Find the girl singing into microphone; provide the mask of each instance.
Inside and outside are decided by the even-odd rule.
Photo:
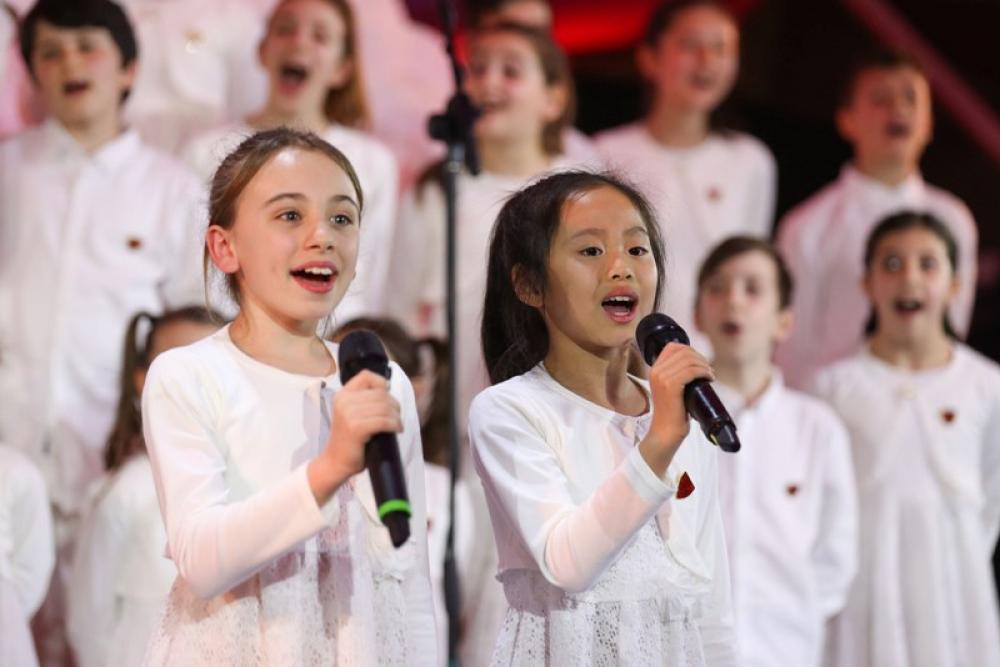
[[[179,572],[158,631],[147,650],[147,665],[318,665],[435,664],[435,628],[427,559],[422,462],[418,419],[410,383],[395,364],[390,382],[364,370],[342,387],[338,377],[336,346],[321,340],[316,331],[343,297],[355,273],[363,204],[356,172],[342,153],[312,134],[277,128],[249,137],[222,162],[212,182],[205,255],[223,274],[240,311],[232,324],[200,342],[163,353],[150,367],[143,395],[144,431],[167,535],[168,552]],[[365,442],[378,432],[397,432],[413,509],[411,539],[397,551],[379,520],[363,457]]]
[[[484,484],[499,552],[499,573],[509,606],[492,658],[495,665],[729,665],[735,662],[727,561],[716,491],[716,451],[690,423],[683,404],[683,388],[694,379],[714,377],[706,360],[690,347],[669,343],[652,367],[648,383],[628,373],[636,324],[655,308],[664,276],[663,252],[657,224],[647,202],[632,188],[609,176],[567,171],[550,176],[514,195],[502,208],[492,234],[482,330],[483,350],[493,386],[476,397],[469,416],[474,463]]]

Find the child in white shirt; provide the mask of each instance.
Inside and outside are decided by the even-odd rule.
[[[199,133],[184,149],[184,158],[207,183],[224,156],[254,131],[281,126],[312,131],[343,152],[357,170],[366,199],[366,230],[360,250],[357,277],[334,315],[340,323],[362,315],[384,314],[388,272],[396,224],[398,189],[398,165],[387,147],[363,130],[369,125],[368,102],[361,77],[358,37],[350,4],[345,0],[282,0],[270,15],[258,55],[268,78],[267,97],[263,107],[239,121]]]
[[[730,237],[711,251],[699,271],[695,321],[711,342],[717,392],[736,421],[742,448],[738,455],[721,457],[719,471],[719,492],[731,572],[740,664],[748,667],[780,665],[818,666],[822,663],[826,622],[843,607],[857,566],[857,501],[847,433],[838,417],[824,403],[786,387],[771,359],[775,343],[785,338],[794,324],[791,308],[792,280],[786,265],[770,243],[753,237]]]
[[[509,606],[493,655],[494,665],[735,665],[728,567],[718,503],[716,452],[697,429],[692,430],[683,403],[684,386],[698,378],[713,378],[708,362],[690,346],[668,343],[651,369],[648,383],[628,373],[638,319],[654,310],[665,273],[659,230],[650,207],[637,191],[612,178],[580,171],[550,175],[509,198],[497,219],[491,247],[482,332],[483,349],[494,385],[475,398],[469,417],[474,463],[485,488],[499,554],[499,574]]]
[[[655,206],[669,242],[667,262],[669,279],[664,283],[664,310],[693,335],[694,347],[703,347],[707,341],[692,329],[697,269],[709,250],[724,237],[738,234],[768,237],[773,223],[776,177],[775,161],[766,146],[748,134],[713,129],[712,115],[732,89],[739,69],[739,24],[724,3],[713,0],[682,0],[661,3],[650,19],[637,56],[641,72],[653,87],[652,106],[644,120],[598,134],[596,144],[611,166],[635,179]]]
[[[101,474],[100,453],[113,420],[121,358],[118,344],[133,313],[142,310],[155,312],[199,302],[203,297],[195,226],[201,194],[197,181],[181,164],[144,144],[123,122],[121,105],[129,93],[136,69],[135,37],[122,9],[108,0],[67,3],[42,0],[26,16],[21,26],[21,44],[27,65],[51,115],[44,124],[0,142],[0,333],[6,361],[0,368],[0,428],[7,442],[24,450],[43,470],[56,511],[57,527],[69,527],[82,502],[86,486]]]
[[[853,147],[854,157],[837,179],[789,212],[779,226],[778,244],[797,283],[795,302],[796,326],[788,340],[778,347],[777,359],[792,387],[808,387],[815,372],[821,367],[857,352],[863,345],[863,326],[869,307],[862,293],[855,288],[864,273],[863,256],[866,240],[880,218],[907,209],[929,212],[946,224],[959,244],[959,291],[950,303],[951,320],[960,336],[967,335],[974,305],[978,230],[967,206],[953,195],[926,183],[919,173],[919,161],[932,136],[932,107],[930,85],[916,61],[898,53],[873,53],[860,58],[851,71],[836,115],[838,131]]]
[[[140,398],[149,363],[165,350],[194,343],[218,330],[217,320],[205,308],[194,306],[154,316],[142,312],[132,318],[125,337],[120,398],[115,422],[104,451],[105,474],[84,517],[73,556],[73,564],[67,589],[67,630],[79,667],[124,667],[141,664],[147,641],[158,623],[168,593],[176,575],[176,568],[164,555],[166,537],[159,511],[149,460],[143,443]]]
[[[947,224],[929,214],[905,211],[879,221],[865,245],[863,287],[871,308],[867,343],[860,352],[819,372],[815,389],[842,416],[850,434],[860,502],[860,567],[843,612],[834,625],[830,665],[857,667],[892,665],[939,667],[1000,664],[1000,620],[991,563],[1000,528],[1000,367],[957,341],[948,315],[960,289],[960,252]]]
[[[322,340],[316,331],[346,293],[354,274],[363,219],[362,191],[356,173],[344,155],[315,135],[281,128],[252,135],[222,162],[213,180],[205,254],[226,277],[227,288],[240,309],[234,322],[200,343],[162,353],[151,366],[143,395],[144,430],[171,557],[180,572],[146,656],[146,664],[436,664],[435,626],[427,557],[425,505],[418,419],[408,378],[393,363],[391,381],[364,370],[343,385],[338,374],[337,347]],[[369,477],[364,472],[364,446],[374,433],[397,433],[412,507],[411,538],[395,550],[380,519]]]
[[[44,481],[40,473],[30,460],[14,448],[0,444],[0,664],[22,667],[33,667],[38,664],[29,623],[32,616],[40,606],[48,589],[55,560],[53,525]]]

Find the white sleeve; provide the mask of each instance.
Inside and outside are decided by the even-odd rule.
[[[403,198],[393,241],[393,254],[389,275],[389,287],[386,297],[387,313],[398,319],[416,335],[425,335],[431,320],[430,311],[443,308],[444,293],[443,274],[444,252],[444,208],[443,193],[435,182],[412,189]]]
[[[983,520],[985,541],[991,557],[997,544],[998,536],[1000,536],[1000,387],[994,386],[990,399],[990,416],[985,429],[985,438],[982,444],[981,467],[984,493]]]
[[[401,440],[406,439],[405,447],[406,457],[405,461],[407,489],[412,508],[411,525],[411,536],[417,555],[415,567],[410,570],[403,582],[402,586],[407,605],[407,646],[415,658],[413,664],[440,665],[445,656],[437,656],[438,648],[433,595],[429,568],[427,536],[427,519],[424,466],[419,420],[412,388],[407,378],[403,388],[404,431]],[[406,377],[396,365],[393,369],[394,376]]]
[[[637,447],[632,449],[613,472],[582,505],[574,502],[570,490],[570,483],[552,450],[519,406],[512,401],[482,394],[474,401],[470,415],[470,433],[475,467],[483,482],[492,513],[500,512],[509,518],[516,536],[526,545],[543,575],[554,585],[571,593],[587,590],[613,561],[629,540],[675,492],[674,486],[656,476],[641,456]],[[496,535],[497,541],[501,542],[509,536]]]
[[[364,193],[365,210],[361,228],[361,256],[359,260],[359,272],[363,271],[363,296],[366,307],[370,312],[384,313],[390,287],[389,278],[390,267],[393,260],[393,246],[397,223],[398,167],[394,159],[387,149],[376,151],[372,155],[380,158],[376,163],[372,181],[368,183],[370,191]],[[411,247],[411,252],[420,246]]]
[[[703,449],[698,455],[704,463],[705,478],[710,482],[701,486],[710,491],[710,501],[700,504],[697,543],[698,550],[711,572],[712,581],[709,596],[703,604],[699,625],[706,662],[709,667],[728,667],[737,665],[734,615],[731,594],[731,582],[718,489],[718,450],[707,442],[687,442],[684,446],[696,445]],[[692,431],[698,427],[692,424]]]
[[[225,479],[227,461],[220,447],[207,406],[211,402],[193,375],[184,373],[184,358],[172,359],[161,357],[153,363],[148,375],[142,401],[145,440],[150,457],[160,507],[167,533],[169,553],[182,577],[196,594],[207,599],[215,596],[242,582],[262,568],[336,520],[339,505],[332,501],[319,508],[310,488],[305,463],[289,473],[281,481],[245,499],[231,502]]]
[[[794,287],[791,308],[794,315],[793,328],[790,336],[776,347],[775,358],[785,375],[789,386],[802,389],[811,381],[813,350],[812,330],[815,325],[816,315],[814,309],[824,307],[818,301],[816,289],[824,278],[815,272],[821,268],[815,265],[816,259],[807,247],[806,236],[809,221],[797,215],[789,215],[782,220],[777,233],[776,245],[794,281]]]
[[[20,472],[15,479],[13,475],[8,477],[13,488],[11,512],[12,530],[9,582],[22,609],[29,619],[42,604],[48,589],[55,561],[54,537],[52,519],[45,483],[39,471],[32,464],[18,466]]]
[[[822,611],[827,618],[832,617],[844,607],[850,587],[858,567],[859,530],[858,503],[848,435],[842,424],[833,416],[831,411],[828,427],[816,435],[823,440],[814,444],[822,447],[823,455],[820,467],[823,476],[820,525],[817,534],[817,542],[813,545],[811,560]]]
[[[753,234],[762,238],[770,238],[774,224],[775,205],[777,185],[777,177],[775,160],[769,149],[755,138],[754,142],[756,167],[752,176],[754,197],[747,209],[747,221]]]
[[[960,283],[958,292],[949,308],[952,322],[957,332],[963,339],[967,337],[969,332],[975,303],[977,272],[978,244],[978,231],[971,213],[965,205],[959,202],[959,210],[956,211],[954,224],[952,228],[956,234],[959,256],[958,276]]]
[[[197,178],[178,164],[177,169],[184,169],[183,173],[171,175],[176,185],[170,200],[170,210],[162,212],[163,222],[164,271],[167,278],[161,288],[162,297],[167,307],[173,309],[205,303],[203,259],[205,231],[207,227],[207,189],[200,184]]]
[[[110,637],[116,625],[117,603],[115,592],[115,580],[124,560],[123,556],[129,547],[128,534],[124,515],[129,509],[119,505],[112,496],[99,496],[84,520],[76,544],[67,591],[67,630],[79,667],[102,667],[107,663]]]

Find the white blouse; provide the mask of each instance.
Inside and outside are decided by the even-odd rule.
[[[383,314],[385,308],[386,293],[390,288],[388,276],[396,225],[398,190],[398,169],[393,155],[380,141],[361,131],[338,125],[331,125],[319,136],[344,153],[356,171],[363,193],[364,205],[356,275],[344,297],[333,313],[338,324],[357,317]],[[209,187],[212,176],[222,160],[256,130],[244,123],[235,123],[215,128],[198,135],[184,148],[183,157]]]
[[[88,154],[57,122],[52,120],[0,143],[0,346],[4,357],[0,369],[0,426],[5,441],[27,453],[41,468],[53,501],[61,513],[75,513],[84,499],[87,486],[102,474],[101,452],[111,428],[118,399],[123,342],[128,321],[138,310],[152,313],[204,302],[201,268],[205,221],[200,215],[201,189],[196,179],[182,164],[146,145],[130,130]]]
[[[944,367],[913,372],[887,364],[865,350],[822,371],[817,377],[816,392],[830,402],[846,423],[851,439],[860,505],[860,566],[845,607],[832,629],[832,666],[855,667],[894,665],[941,667],[1000,664],[1000,619],[991,559],[1000,531],[1000,367],[963,345],[955,344],[951,361]]]
[[[53,525],[45,485],[40,473],[26,457],[11,447],[0,445],[0,665],[32,666],[38,663],[28,622],[42,602],[48,589],[55,560]]]
[[[526,373],[487,389],[476,398],[469,417],[474,464],[483,481],[499,553],[499,577],[510,606],[494,652],[493,664],[532,665],[624,664],[733,665],[735,657],[729,575],[717,491],[717,455],[695,424],[662,479],[654,475],[636,447],[649,430],[651,414],[630,418],[589,402],[560,385],[540,364]],[[686,474],[696,489],[683,499],[676,494]]]
[[[423,467],[417,414],[409,381],[397,366],[392,367],[391,393],[402,406],[405,431],[398,437],[413,511],[410,540],[395,550],[379,520],[367,471],[352,477],[323,507],[317,506],[307,480],[307,464],[324,449],[331,426],[330,401],[341,385],[338,375],[322,378],[290,374],[252,359],[232,344],[227,326],[203,341],[163,353],[152,364],[143,395],[144,429],[168,540],[168,552],[179,571],[160,627],[146,655],[147,664],[436,664],[435,620],[428,568]],[[329,343],[330,353],[336,358],[337,346]]]
[[[792,387],[809,388],[816,370],[855,353],[863,346],[863,328],[872,308],[859,285],[864,274],[863,257],[868,236],[883,217],[907,209],[932,213],[947,225],[957,240],[960,288],[949,310],[951,321],[960,335],[966,335],[971,320],[975,297],[978,230],[966,205],[951,194],[925,183],[917,172],[895,187],[889,187],[863,174],[849,165],[845,165],[838,178],[792,210],[781,222],[777,239],[778,246],[795,280],[793,306],[795,325],[788,340],[778,346],[776,358]]]
[[[719,381],[713,385],[735,420],[742,446],[738,455],[719,457],[719,491],[732,579],[740,664],[747,667],[785,665],[816,667],[822,664],[826,621],[842,609],[857,568],[858,514],[856,491],[847,431],[830,407],[816,399],[787,388],[776,368],[764,393],[749,405],[738,393]]]
[[[115,473],[103,480],[78,533],[67,590],[67,632],[80,667],[129,667],[141,664],[147,642],[158,625],[164,604],[177,573],[174,564],[164,556],[166,536],[159,510],[149,458],[144,455],[135,455]]]
[[[694,346],[707,351],[709,342],[693,327],[697,272],[710,249],[725,238],[737,234],[767,238],[772,230],[776,191],[776,168],[773,156],[764,144],[752,136],[736,132],[714,133],[699,144],[688,148],[670,148],[655,140],[641,121],[598,134],[594,142],[610,165],[627,178],[636,182],[654,207],[663,231],[667,265],[661,308],[675,319],[691,336]]]

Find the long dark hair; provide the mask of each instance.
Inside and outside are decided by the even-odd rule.
[[[951,231],[942,221],[930,213],[910,210],[905,210],[884,218],[879,221],[867,239],[864,258],[865,275],[871,272],[877,248],[885,237],[895,233],[917,228],[927,230],[940,239],[945,246],[946,252],[953,274],[958,271],[958,243]],[[873,306],[864,328],[865,337],[869,337],[875,333],[878,327],[877,314]],[[960,338],[951,323],[946,310],[943,319],[943,328],[946,335],[955,341]]]
[[[149,357],[155,334],[162,326],[177,322],[188,322],[200,324],[213,325],[220,321],[220,316],[201,306],[192,306],[166,312],[158,317],[143,311],[134,315],[128,325],[123,346],[123,362],[119,385],[120,389],[115,421],[105,446],[103,457],[105,470],[109,472],[117,471],[133,454],[146,451],[142,433],[142,421],[139,403],[140,399],[135,380],[136,372],[148,368],[153,359]],[[148,326],[140,345],[140,330],[144,325]]]
[[[543,293],[546,285],[548,258],[552,239],[558,227],[565,203],[572,198],[602,187],[610,187],[624,195],[638,211],[647,231],[658,274],[654,310],[658,305],[665,274],[664,250],[659,226],[651,206],[637,189],[613,174],[582,171],[564,171],[547,176],[511,196],[500,211],[491,234],[486,290],[481,329],[482,348],[491,383],[495,384],[528,371],[543,359],[548,351],[549,338],[547,328],[538,310],[522,302],[515,291],[512,276],[515,267],[532,287]]]

